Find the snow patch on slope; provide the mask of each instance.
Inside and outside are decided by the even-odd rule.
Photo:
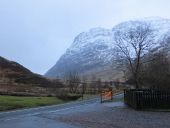
[[[90,29],[89,31],[81,33],[76,37],[75,38],[70,48],[68,48],[66,52],[59,60],[53,68],[48,71],[46,75],[49,76],[58,76],[62,75],[70,70],[76,70],[80,72],[80,73],[84,71],[85,72],[89,70],[95,70],[95,68],[101,69],[105,66],[112,66],[113,62],[112,60],[113,60],[116,54],[115,49],[114,38],[113,36],[115,32],[120,31],[124,32],[128,32],[130,28],[134,28],[139,25],[145,23],[149,24],[154,31],[154,35],[155,35],[154,39],[157,43],[156,47],[161,47],[162,40],[164,40],[166,36],[170,34],[170,20],[157,17],[152,17],[150,18],[146,18],[129,21],[121,23],[117,25],[111,29],[97,28]]]

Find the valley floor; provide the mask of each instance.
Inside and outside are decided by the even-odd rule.
[[[166,112],[156,112],[140,111],[136,111],[129,108],[125,106],[123,102],[120,100],[115,100],[114,102],[106,103],[101,104],[99,99],[95,98],[95,99],[88,100],[79,102],[69,103],[61,105],[34,109],[30,109],[21,111],[16,111],[9,113],[0,113],[0,127],[3,128],[11,128],[15,127],[20,128],[55,128],[53,127],[62,128],[169,128],[170,126],[170,113]],[[116,99],[121,99],[123,95],[118,95],[113,98]]]

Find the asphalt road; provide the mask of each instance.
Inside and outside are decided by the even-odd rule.
[[[76,102],[68,103],[60,105],[55,105],[51,106],[43,107],[28,109],[19,110],[7,112],[1,112],[0,115],[0,128],[80,128],[78,126],[65,122],[61,120],[64,117],[70,116],[74,116],[77,113],[84,113],[96,110],[101,104],[99,98],[93,98],[93,99]],[[121,95],[117,95],[119,96],[115,96],[115,98],[119,98],[123,96]]]

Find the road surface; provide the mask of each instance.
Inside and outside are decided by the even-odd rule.
[[[79,102],[67,103],[68,104],[59,105],[44,107],[29,109],[7,112],[0,113],[0,128],[170,128],[170,112],[152,112],[140,111],[136,111],[125,106],[122,101],[116,100],[117,102],[100,103],[100,99],[96,98],[94,99]],[[117,99],[124,97],[121,94],[113,97]]]
[[[77,126],[74,126],[61,121],[56,119],[57,120],[55,120],[49,117],[52,115],[56,115],[56,117],[60,117],[60,115],[65,116],[70,115],[74,113],[81,112],[81,111],[84,112],[90,110],[90,107],[100,105],[100,99],[98,98],[92,98],[94,99],[84,100],[84,101],[68,103],[60,105],[55,105],[51,106],[43,107],[28,109],[19,110],[7,112],[1,112],[0,115],[0,128],[55,128],[53,127],[62,128],[77,128]]]

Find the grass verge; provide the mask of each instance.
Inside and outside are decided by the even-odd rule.
[[[113,97],[112,102],[124,102],[124,98],[114,98]]]
[[[64,103],[64,101],[55,97],[27,97],[11,96],[0,96],[0,111],[4,111],[16,109],[23,108],[28,108],[40,106],[51,105]]]

